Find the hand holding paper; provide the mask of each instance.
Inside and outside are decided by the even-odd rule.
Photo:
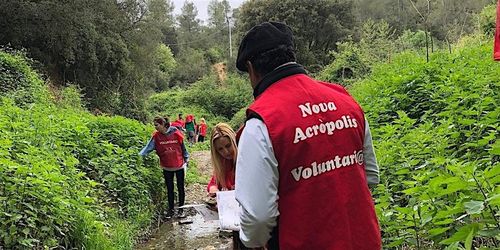
[[[217,192],[217,202],[219,218],[220,228],[224,230],[228,230],[239,231],[240,227],[240,222],[239,217],[240,211],[240,207],[235,198],[235,191],[234,190],[230,191],[221,191]]]

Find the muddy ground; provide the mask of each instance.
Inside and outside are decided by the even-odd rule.
[[[219,228],[219,224],[217,220],[210,220],[206,221],[193,207],[186,210],[188,217],[184,219],[173,218],[169,220],[165,220],[160,224],[158,228],[154,229],[151,238],[147,241],[136,246],[136,250],[171,249],[202,249],[206,250],[219,249],[231,249],[231,239],[230,232],[220,232]],[[186,200],[185,204],[204,204],[207,198],[206,193],[206,187],[207,183],[196,183],[186,186]],[[210,151],[197,151],[190,154],[191,159],[196,161],[199,174],[208,177],[212,175],[212,169],[210,161]],[[183,222],[188,222],[188,224],[183,224]]]

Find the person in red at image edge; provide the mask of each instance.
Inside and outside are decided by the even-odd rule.
[[[500,0],[497,3],[497,9],[496,24],[496,28],[494,42],[494,60],[499,61],[500,61]]]
[[[197,129],[198,137],[198,142],[204,142],[205,139],[208,126],[207,125],[204,118],[201,118],[200,121],[200,125],[199,123]]]
[[[168,201],[168,216],[172,216],[174,213],[174,175],[177,182],[177,188],[179,200],[179,207],[184,205],[185,197],[184,182],[185,176],[185,172],[189,158],[189,155],[183,142],[184,137],[180,131],[175,127],[170,125],[168,118],[159,117],[155,117],[153,121],[156,130],[152,135],[146,146],[138,153],[142,156],[145,156],[154,150],[155,150],[160,160],[160,165],[163,170],[164,179],[167,187]],[[184,217],[183,209],[179,209],[178,213],[178,217]]]
[[[374,250],[381,249],[381,235],[369,187],[379,182],[378,170],[369,127],[361,108],[341,85],[318,81],[308,76],[303,67],[296,62],[292,31],[286,24],[275,22],[265,22],[254,27],[246,33],[240,44],[236,64],[237,68],[248,73],[255,99],[246,112],[246,121],[239,140],[236,170],[236,198],[242,209],[240,216],[240,238],[247,247],[266,247],[270,249],[297,249]]]

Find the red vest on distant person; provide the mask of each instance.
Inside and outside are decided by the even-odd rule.
[[[205,123],[200,123],[198,126],[198,130],[200,135],[202,136],[206,136],[207,126]]]
[[[185,118],[185,123],[189,123],[189,122],[193,121],[194,117],[192,114],[188,114]]]
[[[176,126],[176,127],[180,126],[182,129],[185,125],[185,123],[183,119],[178,119],[172,123],[172,126]]]
[[[247,111],[247,117],[254,113],[260,116],[267,127],[279,168],[278,208],[280,213],[278,224],[280,249],[331,249],[346,250],[381,249],[381,237],[372,199],[366,179],[363,152],[365,122],[363,111],[353,98],[339,85],[319,82],[303,74],[297,74],[282,79],[268,87],[254,102]]]
[[[500,60],[500,0],[499,0],[497,4],[496,26],[496,30],[494,40],[494,60]]]
[[[177,129],[176,131],[167,135],[161,133],[157,131],[153,134],[153,137],[155,145],[155,149],[160,159],[160,163],[161,167],[172,168],[181,168],[184,162],[182,150],[181,145],[183,142],[183,136]]]

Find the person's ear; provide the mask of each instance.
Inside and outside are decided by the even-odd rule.
[[[246,64],[249,76],[251,83],[252,88],[255,88],[260,81],[260,76],[255,70],[255,69],[250,61],[246,61]]]
[[[253,71],[253,66],[251,62],[250,61],[246,61],[245,65],[246,63],[248,73],[250,74],[251,71]]]

